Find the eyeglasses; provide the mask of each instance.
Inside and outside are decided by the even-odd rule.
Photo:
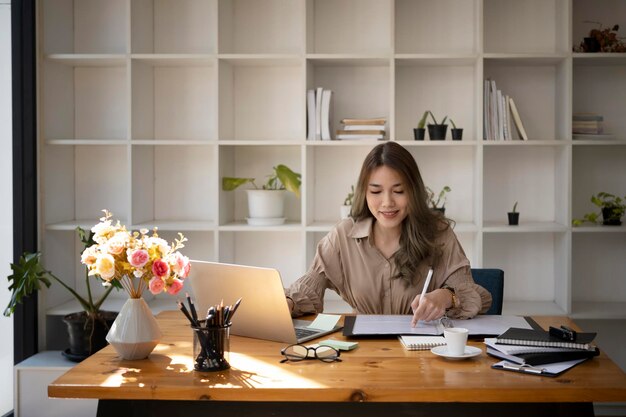
[[[279,362],[282,363],[289,361],[301,361],[307,359],[311,359],[315,358],[327,363],[334,362],[341,362],[341,359],[339,359],[340,353],[337,349],[327,346],[308,347],[300,344],[294,344],[286,347],[281,350],[281,355],[285,356],[285,358]]]

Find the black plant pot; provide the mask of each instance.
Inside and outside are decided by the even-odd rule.
[[[453,140],[462,140],[463,129],[461,128],[452,128],[451,131],[451,135]]]
[[[585,52],[599,52],[601,48],[599,41],[596,38],[592,37],[585,37],[584,40],[584,46]]]
[[[417,140],[424,140],[425,136],[425,128],[415,128],[413,129],[414,135],[414,139]]]
[[[519,223],[519,212],[509,212],[507,213],[508,217],[508,221],[509,225],[518,225]]]
[[[428,126],[429,136],[430,140],[445,140],[448,125],[446,124],[428,124]]]
[[[70,346],[67,350],[63,352],[64,356],[73,361],[79,362],[101,349],[107,345],[106,336],[118,313],[107,311],[101,311],[99,316],[92,320],[85,312],[74,313],[64,316],[63,319],[67,326]]]
[[[603,225],[621,226],[620,225],[622,224],[621,217],[620,217],[613,215],[613,208],[611,207],[604,207],[603,209],[602,207]]]
[[[443,215],[445,216],[445,207],[435,207],[431,209],[438,212],[439,212]]]

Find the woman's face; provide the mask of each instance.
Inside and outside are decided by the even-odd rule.
[[[398,172],[386,166],[380,166],[372,171],[367,185],[366,200],[369,209],[381,227],[388,229],[392,229],[400,227],[402,222],[408,214],[408,198],[403,181]]]

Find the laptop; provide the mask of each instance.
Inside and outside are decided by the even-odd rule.
[[[310,327],[311,321],[291,319],[280,275],[276,269],[192,260],[189,278],[195,298],[196,308],[201,319],[210,307],[223,301],[225,305],[232,305],[241,297],[242,301],[232,320],[231,334],[292,344],[305,342],[334,332],[341,329],[339,325],[330,330],[314,329]]]

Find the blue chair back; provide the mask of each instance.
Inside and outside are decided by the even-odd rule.
[[[503,299],[504,273],[502,269],[478,268],[472,268],[471,271],[475,283],[489,291],[492,296],[492,304],[489,310],[484,314],[499,315],[502,313]]]

